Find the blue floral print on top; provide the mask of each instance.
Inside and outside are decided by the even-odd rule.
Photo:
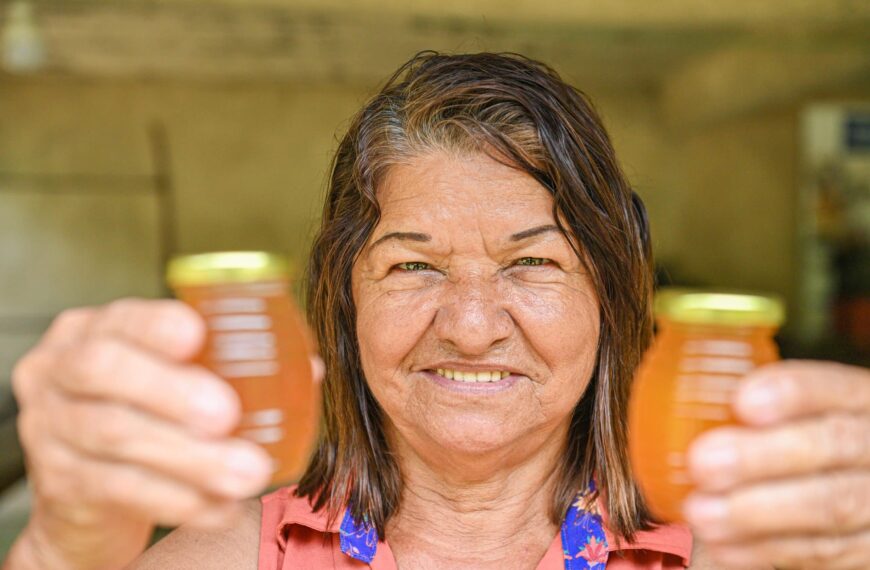
[[[602,517],[598,511],[597,501],[590,499],[590,495],[595,492],[595,483],[591,481],[587,489],[578,494],[576,499],[569,509],[561,527],[561,534],[565,567],[566,570],[604,570],[608,559],[608,546],[604,531]]]
[[[376,528],[371,525],[365,520],[360,524],[356,522],[351,513],[350,507],[348,507],[339,529],[340,539],[340,548],[342,552],[353,558],[370,564],[375,555],[379,538]]]
[[[604,570],[608,559],[608,546],[604,531],[602,517],[598,511],[596,500],[590,500],[590,495],[595,492],[594,482],[590,482],[589,486],[577,495],[576,499],[569,508],[561,527],[561,533],[565,570]],[[358,524],[352,516],[348,507],[340,527],[340,547],[342,552],[351,557],[366,563],[371,563],[375,555],[379,538],[376,529],[365,520]]]

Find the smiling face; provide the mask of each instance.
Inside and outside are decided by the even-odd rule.
[[[382,217],[354,266],[352,280],[362,367],[371,391],[385,412],[387,436],[401,449],[405,445],[430,458],[493,452],[521,457],[533,453],[547,442],[563,445],[572,410],[588,384],[595,364],[599,330],[599,305],[589,276],[564,235],[556,228],[551,194],[528,174],[499,163],[482,153],[461,157],[435,152],[417,157],[408,164],[393,166],[377,192]]]

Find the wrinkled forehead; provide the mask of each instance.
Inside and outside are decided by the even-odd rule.
[[[380,225],[420,222],[425,223],[459,224],[477,220],[500,226],[534,221],[554,223],[553,209],[554,203],[551,193],[528,173],[500,162],[483,153],[459,153],[430,152],[390,166],[378,185],[376,196],[381,214]]]
[[[580,241],[571,232],[571,224],[557,211],[553,194],[530,174],[479,152],[459,154],[434,152],[417,156],[410,160],[388,166],[377,187],[376,195],[380,212],[379,220],[356,257],[357,261],[387,258],[400,251],[424,251],[434,255],[476,255],[499,256],[524,244],[530,244],[533,237],[539,244],[546,240],[553,246],[559,242],[589,270],[591,261]]]

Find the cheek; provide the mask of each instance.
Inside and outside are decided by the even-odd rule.
[[[587,385],[596,361],[600,327],[598,302],[591,285],[558,290],[540,288],[533,290],[516,287],[514,296],[515,318],[533,349],[543,360],[552,373],[555,381],[564,388],[566,383],[572,385],[579,396]]]
[[[374,391],[377,384],[387,382],[396,373],[402,372],[402,363],[424,334],[431,321],[435,311],[433,295],[420,291],[403,291],[379,292],[363,285],[355,294],[355,300],[357,307],[357,333],[363,369]]]

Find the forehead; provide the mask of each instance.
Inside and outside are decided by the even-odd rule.
[[[482,153],[470,153],[462,155],[434,152],[417,156],[402,164],[391,166],[376,195],[381,209],[381,224],[408,221],[443,221],[447,218],[456,220],[471,217],[509,223],[513,221],[552,221],[553,199],[549,192],[526,172],[503,164]]]

